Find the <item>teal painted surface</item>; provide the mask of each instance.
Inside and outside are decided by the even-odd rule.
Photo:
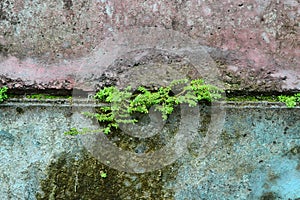
[[[218,140],[218,144],[212,153],[202,160],[196,156],[188,156],[182,160],[182,165],[179,170],[179,174],[175,185],[183,185],[175,194],[175,199],[263,199],[296,199],[300,197],[300,153],[299,149],[300,139],[300,114],[299,109],[278,109],[262,108],[250,109],[235,108],[231,109],[227,109],[227,115],[222,134]]]
[[[142,174],[132,174],[111,169],[104,164],[92,158],[84,152],[80,137],[70,137],[63,134],[69,127],[76,125],[71,119],[73,110],[69,106],[56,105],[33,107],[22,106],[17,108],[16,104],[9,106],[0,106],[0,121],[0,199],[48,199],[62,197],[66,199],[88,199],[89,197],[105,199],[173,199],[177,200],[194,199],[294,199],[300,198],[300,108],[290,109],[282,107],[259,106],[251,108],[235,107],[226,107],[226,117],[220,133],[215,139],[216,144],[210,153],[208,153],[204,158],[199,144],[203,142],[200,129],[197,135],[185,154],[172,165],[153,172]],[[100,178],[99,170],[105,170],[108,176],[105,180]],[[59,182],[73,184],[65,186],[60,185]],[[54,177],[66,177],[72,177],[67,180]],[[84,173],[76,172],[76,168],[84,171]],[[76,175],[79,181],[76,183]],[[52,183],[47,185],[45,182]],[[109,139],[117,139],[113,137]]]

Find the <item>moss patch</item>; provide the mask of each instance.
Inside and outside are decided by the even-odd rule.
[[[36,194],[37,200],[48,199],[96,199],[107,200],[116,199],[114,200],[123,199],[172,199],[172,191],[164,187],[164,183],[167,181],[173,180],[177,173],[175,165],[166,167],[160,170],[143,174],[132,174],[115,170],[107,167],[94,158],[87,152],[83,150],[77,158],[75,154],[64,153],[59,156],[56,161],[50,164],[47,171],[47,177],[41,182],[41,192]],[[104,173],[106,173],[107,177],[100,176]]]
[[[220,139],[223,141],[224,145],[229,146],[227,147],[232,147],[242,136],[239,131],[236,131],[236,130],[231,133],[227,132],[228,131],[223,130],[220,136]]]
[[[279,199],[278,195],[276,193],[272,192],[267,192],[263,194],[260,198],[260,200],[275,200]]]
[[[69,98],[72,96],[57,96],[53,95],[41,94],[32,94],[30,95],[29,95],[24,96],[28,99],[54,99],[65,98]]]
[[[295,157],[299,159],[300,159],[300,146],[298,145],[295,146],[291,148],[291,149],[286,152],[286,157],[287,155],[290,159],[294,157]]]
[[[247,101],[257,102],[262,101],[275,102],[279,102],[278,97],[277,95],[268,95],[270,96],[264,95],[245,96],[247,95],[243,96],[230,96],[226,98],[226,101],[236,101],[240,102]]]

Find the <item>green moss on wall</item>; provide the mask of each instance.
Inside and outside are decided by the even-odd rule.
[[[83,149],[78,158],[75,154],[65,153],[61,154],[54,162],[50,164],[47,170],[47,177],[41,182],[41,190],[43,190],[36,194],[37,200],[49,200],[82,199],[92,200],[95,199],[108,200],[129,199],[172,199],[172,192],[165,188],[164,187],[164,183],[173,179],[177,174],[175,164],[156,171],[143,174],[132,174],[115,170],[106,166],[93,157]],[[105,178],[101,175],[104,173],[107,175]]]

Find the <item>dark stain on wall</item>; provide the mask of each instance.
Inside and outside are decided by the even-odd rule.
[[[279,198],[277,194],[273,192],[267,192],[263,194],[260,198],[260,200],[273,200],[282,199],[280,198]]]
[[[72,0],[63,0],[64,4],[64,9],[71,10],[71,9],[73,5],[73,4]]]
[[[87,151],[84,150],[78,154],[64,153],[58,156],[56,160],[50,164],[47,170],[47,176],[41,183],[41,191],[35,195],[38,200],[54,199],[58,200],[69,199],[98,199],[105,200],[138,199],[172,199],[172,190],[164,188],[164,183],[167,181],[174,180],[177,174],[177,169],[174,165],[168,166],[160,170],[142,174],[133,174],[115,170],[108,167],[90,155]],[[107,174],[106,178],[100,177],[103,172]]]

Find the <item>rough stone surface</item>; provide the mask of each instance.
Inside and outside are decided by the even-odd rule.
[[[265,109],[253,108],[234,107],[226,110],[226,117],[223,129],[217,140],[216,148],[209,155],[204,158],[198,156],[201,151],[191,148],[190,155],[181,160],[183,164],[178,171],[180,172],[176,180],[177,187],[179,188],[174,195],[176,200],[193,199],[237,199],[241,200],[256,199],[296,199],[300,197],[300,173],[299,166],[300,162],[299,149],[299,135],[300,127],[298,122],[300,119],[299,110],[278,109],[263,107]],[[194,144],[197,148],[197,139]]]
[[[167,55],[171,51],[176,54],[180,50],[179,46],[190,46],[190,40],[194,44],[203,48],[217,64],[219,77],[227,89],[236,90],[261,91],[271,91],[300,90],[300,72],[299,25],[300,17],[299,2],[295,0],[285,0],[281,1],[261,0],[237,1],[229,0],[219,2],[212,0],[163,1],[103,0],[82,0],[78,1],[66,0],[61,1],[43,0],[26,1],[22,0],[0,1],[0,61],[1,85],[7,85],[11,88],[26,89],[45,89],[49,88],[64,89],[80,88],[86,90],[94,90],[96,84],[105,84],[108,75],[116,71],[109,68],[120,57],[126,58],[129,52],[133,52],[138,49],[143,50],[147,48],[167,50],[163,55]],[[161,34],[169,31],[183,34],[189,41],[173,38],[174,49],[169,48],[165,42],[169,39],[168,35]],[[140,31],[143,28],[146,35],[149,28],[154,29],[160,38],[151,35],[145,40]],[[119,36],[129,31],[136,40],[132,45],[128,44],[126,37]],[[134,68],[141,64],[129,59],[129,63],[135,63]],[[182,55],[189,55],[188,51]],[[207,70],[212,68],[208,65]],[[82,85],[87,82],[91,84]]]
[[[210,116],[214,114],[210,108],[203,106],[209,117],[203,120],[198,134],[188,148],[185,154],[175,162],[158,170],[145,173],[130,173],[110,168],[104,160],[98,160],[84,149],[81,137],[65,136],[63,132],[74,126],[86,126],[85,121],[79,119],[80,124],[71,119],[76,115],[66,102],[62,104],[48,103],[38,107],[35,103],[28,104],[12,102],[1,105],[0,120],[0,198],[4,200],[9,199],[120,199],[166,199],[170,200],[199,199],[237,199],[241,200],[256,199],[295,199],[300,198],[300,151],[299,128],[300,113],[299,107],[292,109],[283,108],[277,104],[267,106],[263,104],[225,106],[226,114],[224,125],[221,132],[215,139],[215,147],[203,158],[203,152],[207,150],[198,144],[203,144],[203,135],[208,134],[210,125],[214,122]],[[165,131],[157,137],[146,140],[123,134],[113,134],[108,136],[109,140],[124,151],[131,151],[136,154],[158,148],[170,140],[174,135],[165,136]],[[108,173],[106,178],[100,177],[103,172]],[[171,126],[175,126],[179,124],[172,121]]]
[[[0,155],[2,161],[0,173],[0,181],[1,185],[0,194],[0,199],[34,199],[41,180],[45,175],[44,171],[46,168],[48,163],[63,151],[72,152],[76,153],[77,139],[64,137],[63,133],[68,127],[68,120],[65,115],[68,115],[68,112],[61,112],[61,109],[52,107],[50,109],[52,112],[44,108],[28,107],[19,106],[21,107],[1,107],[0,118],[0,136],[1,140]],[[64,147],[69,146],[68,150]]]

